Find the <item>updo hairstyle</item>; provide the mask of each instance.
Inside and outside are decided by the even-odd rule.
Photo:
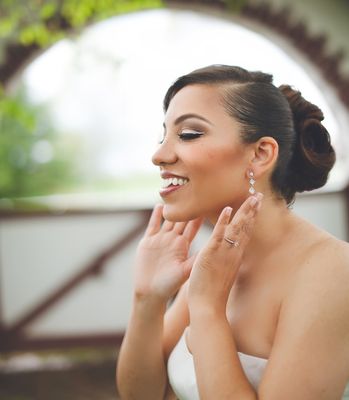
[[[166,112],[172,99],[179,90],[186,86],[196,84],[217,85],[222,92],[222,104],[229,115],[241,124],[241,138],[244,143],[253,143],[265,136],[273,137],[279,145],[279,155],[271,177],[271,183],[273,190],[284,198],[289,205],[293,200],[296,192],[309,191],[323,186],[326,182],[330,171],[335,161],[335,152],[331,145],[329,134],[321,122],[324,118],[321,110],[315,105],[309,102],[302,97],[300,92],[287,85],[283,85],[278,88],[272,84],[273,76],[258,71],[251,72],[239,67],[222,65],[213,65],[204,68],[198,69],[177,79],[168,90],[165,96],[163,105]]]

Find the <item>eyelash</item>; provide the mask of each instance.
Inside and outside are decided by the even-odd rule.
[[[193,140],[203,135],[205,133],[201,132],[190,132],[186,133],[180,132],[182,133],[178,133],[178,137],[182,140],[184,141],[188,141]],[[165,137],[159,141],[159,144],[162,144],[164,141]]]
[[[203,135],[203,132],[192,132],[188,133],[179,133],[178,135],[181,140],[186,141],[193,140]]]

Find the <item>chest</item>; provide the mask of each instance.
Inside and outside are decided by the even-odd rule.
[[[277,327],[280,309],[284,297],[288,291],[291,284],[292,280],[288,273],[281,271],[275,272],[272,269],[259,274],[249,274],[249,272],[243,271],[239,275],[231,291],[227,305],[227,318],[232,329],[232,331],[238,351],[259,357],[268,358],[272,348]]]

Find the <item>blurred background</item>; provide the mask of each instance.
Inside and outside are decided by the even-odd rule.
[[[129,316],[132,294],[132,267],[134,252],[153,206],[158,200],[159,176],[150,159],[162,134],[162,98],[168,87],[179,75],[209,64],[231,64],[272,73],[276,84],[288,83],[300,89],[305,97],[321,107],[337,153],[337,163],[326,186],[320,190],[299,195],[293,207],[295,212],[343,240],[349,240],[349,0],[222,0],[192,1],[132,0],[0,0],[0,399],[115,399],[114,369],[118,350]],[[198,248],[207,238],[210,228],[204,226],[193,246]]]

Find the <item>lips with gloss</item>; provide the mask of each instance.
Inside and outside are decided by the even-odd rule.
[[[189,180],[187,178],[177,177],[171,177],[163,179],[163,186],[161,190],[160,191],[160,195],[163,196],[167,195],[181,188],[187,184]]]

